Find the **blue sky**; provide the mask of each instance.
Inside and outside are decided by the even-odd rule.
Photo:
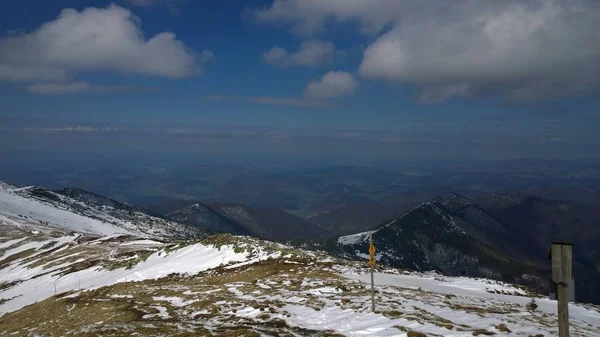
[[[512,157],[557,157],[598,158],[600,115],[600,48],[597,44],[600,28],[600,7],[593,1],[536,1],[476,2],[457,0],[451,8],[438,1],[389,0],[345,2],[285,0],[247,1],[139,0],[115,1],[28,1],[0,3],[0,43],[1,151],[44,150],[73,150],[114,151],[117,145],[105,140],[117,138],[142,150],[148,134],[167,146],[179,144],[183,136],[233,153],[246,145],[256,152],[290,152],[324,148],[333,153],[353,153],[351,147],[385,156],[417,156]],[[184,145],[183,150],[197,151],[195,145]]]

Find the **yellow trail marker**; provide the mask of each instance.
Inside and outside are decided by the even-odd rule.
[[[371,242],[369,249],[370,256],[369,261],[369,265],[370,263],[371,268],[374,268],[376,263],[375,254],[375,250],[376,252],[375,246]]]
[[[376,249],[373,243],[372,233],[370,236],[370,240],[369,253],[370,254],[369,261],[371,272],[371,281],[372,303],[372,310],[374,313],[375,309],[375,304],[374,293],[375,295],[374,286],[374,269],[376,261],[375,257],[375,253]]]

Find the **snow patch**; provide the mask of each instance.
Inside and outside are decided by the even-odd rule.
[[[338,238],[338,244],[343,245],[352,245],[368,241],[370,235],[376,232],[377,231],[370,231],[366,232],[360,233],[344,236],[342,236]]]
[[[162,245],[163,243],[157,241],[146,239],[144,240],[139,240],[128,242],[122,243],[121,246],[140,245]]]
[[[44,270],[40,267],[30,269],[21,265],[0,270],[0,282],[6,281],[25,280],[18,285],[2,292],[3,297],[12,299],[0,305],[0,316],[6,313],[18,310],[25,306],[45,299],[55,295],[54,285],[56,285],[56,292],[61,293],[76,290],[80,287],[89,290],[119,283],[161,278],[173,273],[182,274],[194,274],[234,262],[251,261],[259,261],[270,258],[269,254],[260,252],[257,258],[250,259],[247,253],[236,253],[233,246],[222,246],[218,248],[211,245],[194,244],[167,254],[163,251],[155,253],[139,264],[128,270],[124,268],[109,271],[102,268],[96,267],[61,276],[50,273],[39,277],[31,278]]]
[[[151,308],[153,308],[159,311],[158,313],[154,314],[147,314],[142,317],[144,319],[148,319],[152,318],[157,317],[164,319],[170,318],[170,316],[166,307],[158,306],[151,306]]]
[[[157,297],[153,297],[153,300],[158,301],[163,301],[170,302],[171,305],[175,307],[185,307],[198,301],[200,300],[191,300],[185,301],[181,298],[177,297],[175,297],[155,296]]]

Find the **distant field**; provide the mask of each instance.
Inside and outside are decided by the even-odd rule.
[[[295,216],[302,218],[308,218],[312,216],[316,215],[316,213],[311,211],[295,210],[284,210],[287,212]]]

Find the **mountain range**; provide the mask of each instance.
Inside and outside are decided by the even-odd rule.
[[[438,270],[450,275],[481,276],[526,284],[544,291],[548,288],[547,277],[549,272],[548,253],[550,242],[556,240],[574,242],[574,272],[578,299],[600,303],[600,295],[594,285],[600,282],[600,229],[596,222],[600,217],[600,209],[570,201],[557,201],[519,194],[473,193],[469,198],[455,192],[445,193],[415,205],[405,203],[396,208],[365,198],[357,198],[321,209],[317,215],[302,218],[275,207],[252,207],[239,203],[206,203],[196,202],[164,214],[125,203],[77,188],[50,190],[33,186],[20,188],[2,183],[0,187],[0,214],[6,223],[18,219],[90,234],[108,235],[129,234],[160,239],[186,239],[203,237],[220,232],[251,236],[267,240],[311,245],[348,258],[364,259],[367,255],[368,237],[372,234],[378,250],[377,259],[382,264],[418,270]]]
[[[394,208],[386,206],[378,202],[365,198],[353,198],[329,208],[312,216],[307,217],[306,221],[320,226],[329,232],[338,235],[343,235],[355,233],[366,230],[375,229],[387,220],[393,217],[397,212]]]
[[[9,221],[13,216],[29,221],[67,229],[77,232],[103,235],[126,234],[160,238],[189,238],[206,237],[208,232],[171,221],[142,209],[88,192],[73,188],[54,191],[34,186],[19,188],[3,183],[0,187],[0,214]]]
[[[323,238],[329,235],[320,227],[275,207],[261,208],[253,208],[243,204],[235,203],[220,203],[204,204],[199,202],[167,214],[167,218],[190,226],[222,232],[254,236],[265,239],[277,241],[296,241]]]
[[[490,193],[470,199],[454,193],[448,193],[416,206],[404,214],[386,223],[379,229],[333,239],[324,244],[325,249],[346,257],[367,258],[368,239],[372,234],[375,245],[378,249],[377,260],[390,266],[421,270],[439,270],[450,275],[466,275],[500,279],[526,284],[541,290],[547,290],[549,270],[548,254],[551,241],[566,241],[574,244],[574,275],[577,297],[581,301],[600,302],[600,294],[594,286],[600,283],[599,246],[599,227],[596,222],[600,217],[600,210],[573,202],[548,200],[529,196]]]
[[[0,335],[38,337],[61,336],[302,336],[410,336],[556,336],[557,304],[526,287],[484,278],[452,277],[438,273],[401,270],[380,265],[375,269],[376,311],[371,310],[370,276],[364,262],[336,257],[324,252],[309,251],[292,246],[244,236],[220,234],[197,240],[180,240],[175,238],[149,239],[134,235],[73,233],[69,224],[46,225],[23,217],[7,215],[0,218]],[[600,330],[600,312],[597,306],[573,302],[569,307],[572,336],[597,337]],[[537,308],[531,311],[532,297]]]

